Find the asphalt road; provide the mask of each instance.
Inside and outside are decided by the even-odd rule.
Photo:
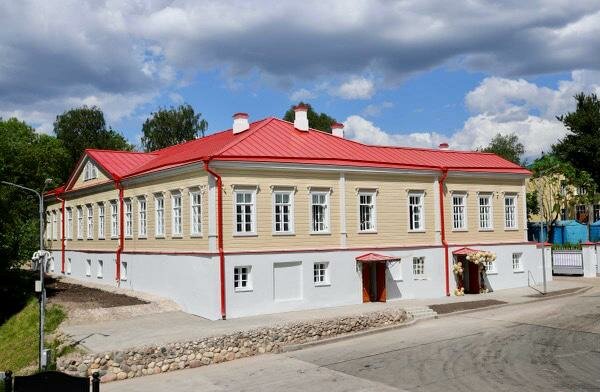
[[[579,295],[452,316],[419,323],[414,326],[278,355],[264,355],[217,365],[130,380],[103,385],[102,391],[235,391],[399,391],[495,391],[600,391],[600,287]]]

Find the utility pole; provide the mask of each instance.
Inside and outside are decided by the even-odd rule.
[[[43,194],[46,188],[53,180],[49,178],[45,180],[41,193],[33,189],[20,185],[5,181],[0,181],[2,184],[15,187],[34,193],[38,197],[39,205],[39,277],[39,287],[40,291],[39,298],[39,371],[41,372],[45,366],[43,366],[44,344],[44,339],[45,307],[46,297],[44,281],[45,265],[45,257],[43,237],[44,237],[44,225],[45,221],[44,216],[44,205]]]

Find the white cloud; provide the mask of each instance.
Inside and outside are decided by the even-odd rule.
[[[557,115],[564,114],[575,109],[574,95],[580,91],[600,93],[600,72],[574,71],[569,80],[560,81],[556,89],[540,86],[522,79],[486,78],[478,86],[466,95],[466,105],[473,114],[464,123],[463,128],[448,136],[435,132],[392,133],[384,131],[368,120],[356,115],[348,117],[345,122],[347,137],[369,144],[402,145],[429,147],[435,148],[442,142],[448,142],[452,148],[470,150],[487,145],[497,133],[505,134],[516,133],[524,145],[526,158],[538,157],[541,152],[550,150],[551,146],[567,134],[567,129],[556,119]]]
[[[374,104],[370,104],[365,107],[362,112],[362,115],[370,117],[374,117],[380,115],[383,110],[388,109],[393,107],[394,106],[393,102],[385,101],[380,103]]]
[[[343,83],[338,87],[331,90],[331,94],[337,96],[341,98],[350,100],[361,99],[370,99],[375,93],[375,88],[374,83],[370,80],[363,78],[355,77]]]
[[[305,101],[311,99],[317,98],[317,94],[307,89],[303,88],[302,88],[298,90],[296,90],[290,94],[290,100],[293,102]]]

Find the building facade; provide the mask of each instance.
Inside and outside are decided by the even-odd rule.
[[[306,108],[298,107],[294,124],[270,117],[250,124],[246,114],[236,113],[232,129],[151,153],[87,150],[66,185],[46,194],[47,216],[46,242],[52,251],[51,272],[93,282],[130,288],[172,298],[188,312],[212,319],[407,298],[440,297],[451,294],[457,285],[451,266],[459,260],[457,251],[466,247],[495,252],[496,261],[487,266],[487,281],[493,290],[528,285],[528,274],[541,281],[541,252],[527,240],[526,187],[527,170],[491,154],[458,151],[370,146],[344,139],[342,124],[333,124],[333,135],[307,128]]]

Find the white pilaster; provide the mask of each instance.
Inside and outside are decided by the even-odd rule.
[[[209,252],[213,253],[217,251],[217,194],[216,196],[217,191],[215,178],[212,175],[208,174],[208,242]]]
[[[436,176],[433,183],[434,189],[433,188],[434,207],[433,211],[434,215],[434,223],[435,241],[436,245],[441,243],[441,229],[440,206],[440,201],[439,182],[439,178]]]
[[[522,214],[521,220],[523,227],[524,237],[524,241],[528,241],[528,229],[527,224],[528,220],[527,213],[527,209],[526,202],[527,204],[526,191],[526,181],[528,181],[524,179],[523,181],[521,193],[521,200],[517,200],[517,202],[520,202],[522,207],[521,206]]]
[[[340,247],[344,248],[347,246],[346,242],[347,238],[346,219],[346,197],[345,176],[345,172],[340,172],[339,185],[338,187],[339,191],[339,197],[340,231]]]

